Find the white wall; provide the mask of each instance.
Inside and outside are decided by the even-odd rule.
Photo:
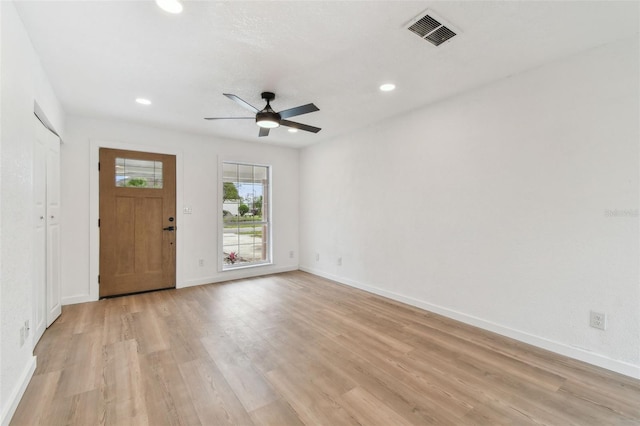
[[[35,367],[35,359],[32,355],[32,345],[30,340],[20,347],[20,328],[26,320],[32,320],[33,270],[32,212],[33,206],[32,160],[35,131],[34,102],[38,103],[58,132],[63,133],[64,114],[46,77],[13,4],[2,1],[0,7],[1,75],[1,129],[0,138],[2,150],[0,165],[1,204],[0,209],[1,250],[0,255],[0,285],[2,292],[0,302],[0,339],[0,422],[4,424],[8,422]]]
[[[262,144],[218,139],[122,122],[69,116],[66,124],[65,143],[62,149],[62,204],[64,208],[62,223],[62,263],[63,303],[74,303],[97,299],[97,246],[89,244],[92,232],[97,238],[97,188],[90,189],[90,182],[97,182],[97,156],[93,165],[92,156],[96,154],[98,145],[164,152],[177,154],[177,271],[178,287],[202,284],[256,275],[298,269],[298,209],[299,201],[298,178],[298,150]],[[218,163],[223,160],[250,162],[272,166],[273,228],[273,265],[225,272],[218,272],[219,250],[218,222],[223,209],[218,203]],[[183,214],[183,206],[192,208],[192,214]],[[198,259],[204,259],[204,267],[198,266]],[[294,258],[289,258],[289,251],[294,251]],[[95,211],[96,217],[92,218],[91,208]]]
[[[301,152],[301,268],[346,283],[417,305],[518,339],[636,377],[640,377],[640,308],[638,227],[639,51],[638,40],[625,40],[532,70],[338,139],[307,148]],[[608,328],[604,332],[588,326],[591,309],[608,315]],[[617,209],[631,215],[615,217],[608,212]],[[398,208],[398,200],[411,200],[404,208]]]
[[[4,49],[2,45],[4,38],[1,30],[1,26],[3,21],[3,7],[0,2],[0,190],[2,187],[2,173],[3,169],[2,164],[2,122],[3,118],[2,111],[3,103],[1,99],[3,91],[4,73],[2,53]],[[3,305],[2,292],[3,283],[2,274],[2,234],[2,214],[3,198],[0,192],[0,308],[1,310]],[[4,408],[6,403],[2,397],[2,384],[4,375],[2,367],[3,363],[2,358],[2,349],[0,346],[0,425],[5,422],[4,417],[10,414],[6,413]],[[8,339],[9,330],[4,330],[1,312],[0,314],[0,342],[5,341],[5,332]]]

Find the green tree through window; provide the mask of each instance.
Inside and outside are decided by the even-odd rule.
[[[234,183],[232,182],[224,182],[223,185],[223,201],[232,200],[238,200],[240,197],[238,193],[238,191]]]

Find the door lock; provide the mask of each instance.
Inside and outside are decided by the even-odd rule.
[[[163,230],[168,231],[175,231],[175,226],[170,226],[163,228]]]

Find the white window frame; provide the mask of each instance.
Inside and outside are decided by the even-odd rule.
[[[243,269],[261,267],[273,265],[273,233],[272,206],[273,202],[272,189],[272,165],[264,164],[248,161],[241,161],[225,159],[219,161],[218,174],[218,203],[217,201],[219,215],[218,228],[218,238],[219,242],[218,247],[218,272],[224,272],[235,271]],[[266,260],[262,261],[232,265],[225,263],[224,256],[224,216],[222,213],[224,209],[223,192],[224,179],[223,172],[224,164],[230,164],[263,167],[267,168],[267,177],[268,181],[267,188],[267,207],[268,221],[258,222],[267,224],[267,235]]]

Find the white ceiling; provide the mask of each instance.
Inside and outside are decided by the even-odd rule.
[[[223,1],[184,1],[184,13],[174,16],[160,10],[153,1],[84,1],[19,1],[16,5],[57,95],[68,114],[119,119],[207,135],[288,146],[304,146],[325,140],[578,52],[638,34],[638,2],[526,1]],[[321,111],[290,119],[322,128],[321,133],[289,133],[283,128],[272,130],[268,138],[257,138],[258,128],[251,120],[206,121],[202,117],[246,116],[248,112],[221,94],[232,92],[260,109],[265,105],[259,94],[267,89],[277,94],[272,106],[277,111],[313,102]],[[428,8],[461,31],[459,35],[437,48],[405,29],[406,24]],[[384,82],[394,82],[398,88],[392,93],[381,93],[377,87]],[[135,97],[148,97],[154,103],[147,108],[134,102]]]

